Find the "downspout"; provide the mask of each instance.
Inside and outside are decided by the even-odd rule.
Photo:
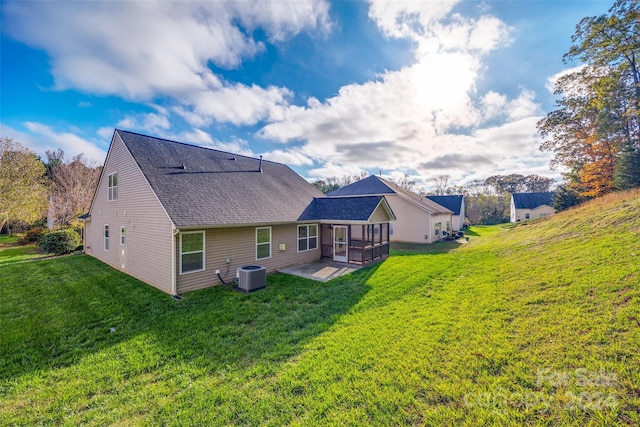
[[[172,262],[171,267],[172,275],[171,273],[172,296],[176,297],[177,295],[176,267],[176,237],[180,231],[174,227],[176,225],[172,225],[172,247],[171,251],[172,255]]]

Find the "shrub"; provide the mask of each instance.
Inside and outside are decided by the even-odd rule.
[[[82,242],[78,233],[72,229],[64,229],[61,230],[50,232],[43,235],[39,242],[41,251],[48,253],[53,253],[59,255],[70,253],[80,246]]]
[[[39,242],[43,235],[48,232],[47,228],[41,227],[36,227],[29,229],[21,239],[21,243],[32,243]]]

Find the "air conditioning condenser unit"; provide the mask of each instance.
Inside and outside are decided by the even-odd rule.
[[[243,266],[238,269],[238,288],[244,292],[248,292],[266,287],[266,267],[253,265],[246,265],[248,266]]]

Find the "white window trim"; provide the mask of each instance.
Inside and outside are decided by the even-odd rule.
[[[108,252],[109,251],[110,243],[110,229],[109,224],[104,224],[103,227],[103,246],[104,250]],[[108,233],[109,235],[106,234]]]
[[[181,232],[179,236],[179,255],[180,265],[179,267],[180,275],[183,275],[200,272],[205,270],[206,254],[206,235],[205,231],[189,231],[187,232]],[[202,234],[203,238],[203,247],[201,251],[182,252],[182,236],[186,234],[198,234]],[[182,255],[189,254],[199,253],[202,252],[202,269],[196,270],[191,270],[183,273]]]
[[[107,184],[108,188],[108,201],[117,201],[118,198],[117,191],[118,186],[117,181],[117,172],[112,172],[114,173],[108,174]],[[116,180],[116,185],[114,186],[110,186],[111,177],[114,176],[115,174]],[[115,197],[111,197],[113,193],[115,193]],[[112,192],[112,189],[116,190]]]
[[[125,226],[121,226],[120,229],[120,245],[124,246],[126,242],[126,228]]]
[[[302,225],[298,225],[297,236],[297,252],[305,252],[315,250],[319,249],[318,248],[318,243],[319,235],[318,237],[319,232],[319,228],[318,224],[300,224]],[[317,227],[316,228],[316,236],[315,234],[316,242],[316,247],[314,248],[309,248],[309,240],[311,236],[309,236],[309,228],[313,226]],[[301,238],[299,237],[300,233],[299,230],[302,226],[307,228],[307,237]],[[307,249],[303,250],[299,250],[299,241],[302,240],[306,240],[307,242]]]
[[[273,238],[272,227],[256,227],[255,232],[255,245],[256,251],[255,250],[256,260],[263,260],[272,258],[272,242]],[[267,257],[258,258],[258,245],[266,245],[266,243],[258,243],[258,232],[259,230],[263,230],[268,228],[269,232],[269,243],[268,241],[269,249],[269,256]]]

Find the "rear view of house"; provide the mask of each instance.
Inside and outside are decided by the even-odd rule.
[[[327,196],[333,198],[374,196],[385,196],[397,220],[391,224],[390,240],[394,242],[431,243],[442,239],[452,231],[452,211],[423,196],[407,190],[396,184],[377,176],[371,176],[331,192]]]
[[[452,211],[453,212],[452,219],[452,227],[453,231],[458,231],[463,229],[466,217],[464,195],[443,195],[441,196],[425,196],[430,200]]]
[[[124,272],[172,295],[216,285],[235,277],[237,269],[245,265],[261,265],[269,272],[320,259],[323,255],[341,260],[343,246],[334,244],[335,237],[334,228],[343,232],[340,226],[357,225],[363,229],[369,226],[384,230],[394,218],[384,198],[373,201],[357,213],[345,208],[349,200],[334,208],[345,213],[334,222],[330,219],[310,214],[309,207],[325,196],[286,165],[124,131],[115,130],[85,226],[85,252]],[[366,264],[388,256],[388,236],[375,241],[377,246],[387,250],[377,258],[352,257],[346,261]],[[329,232],[324,241],[322,234],[324,226]]]
[[[554,192],[540,192],[536,193],[513,193],[511,198],[510,215],[510,222],[515,222],[543,217],[552,215],[556,212],[553,206],[553,198]]]

